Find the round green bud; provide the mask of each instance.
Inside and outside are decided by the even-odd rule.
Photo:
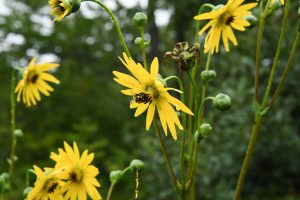
[[[111,183],[117,183],[123,176],[123,172],[120,170],[114,170],[116,171],[111,171],[110,174],[110,179]]]
[[[21,129],[17,129],[14,131],[14,135],[17,137],[22,137],[23,135],[23,131]]]
[[[144,28],[144,27],[147,23],[148,20],[147,15],[141,12],[138,12],[134,15],[133,20],[134,25],[138,27],[139,28]]]
[[[249,28],[248,26],[249,29],[254,28],[257,24],[258,19],[257,18],[256,16],[249,14],[251,15],[247,15],[245,18],[245,20],[249,22],[250,24]]]
[[[137,37],[134,42],[135,44],[136,45],[142,48],[144,45],[143,39],[141,37]]]
[[[281,4],[280,0],[275,0],[271,3],[270,8],[273,12],[279,9],[280,7],[281,9]]]
[[[144,164],[141,160],[137,159],[133,159],[135,160],[132,160],[130,164],[130,168],[133,170],[143,170],[144,168]]]
[[[225,94],[219,93],[221,94],[216,95],[213,100],[213,104],[215,108],[221,111],[226,111],[230,109],[231,105],[231,100],[229,96]]]
[[[204,123],[200,125],[199,130],[200,132],[203,137],[206,137],[211,134],[212,130],[212,129],[211,125],[207,123]]]
[[[74,13],[78,11],[81,5],[81,0],[69,0],[70,4],[71,4],[72,8],[71,12]]]
[[[201,78],[202,82],[207,83],[209,81],[214,79],[215,77],[216,79],[216,74],[215,70],[205,70],[201,72]]]
[[[196,131],[194,135],[194,140],[198,145],[200,142],[203,138],[202,134],[200,132]]]

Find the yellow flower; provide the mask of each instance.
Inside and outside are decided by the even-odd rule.
[[[35,64],[36,58],[35,58],[31,60],[29,64],[24,71],[22,75],[22,79],[19,82],[16,87],[15,92],[18,93],[17,99],[18,103],[21,99],[21,95],[22,95],[22,99],[24,104],[28,106],[35,105],[38,103],[36,102],[41,100],[41,96],[40,93],[41,93],[47,96],[50,96],[50,92],[54,89],[45,82],[48,81],[54,83],[59,84],[59,80],[58,80],[53,76],[46,72],[54,68],[58,67],[58,64],[53,63],[49,63]]]
[[[63,200],[63,198],[62,194],[60,190],[63,185],[63,181],[62,180],[58,178],[59,173],[61,173],[61,171],[55,171],[51,172],[47,169],[44,173],[39,167],[35,166],[34,165],[34,170],[37,177],[37,181],[35,183],[34,187],[30,192],[27,197],[26,200],[49,200],[47,199],[54,200]]]
[[[50,13],[51,14],[55,16],[55,21],[60,21],[68,15],[71,14],[72,10],[72,5],[69,0],[50,0],[49,3],[49,5],[51,8],[52,9]]]
[[[164,131],[167,136],[167,126],[176,141],[177,137],[176,129],[175,124],[181,131],[183,128],[174,109],[172,105],[176,107],[177,110],[181,110],[186,113],[193,115],[189,108],[185,106],[182,102],[175,98],[171,96],[168,92],[168,90],[172,90],[179,91],[172,88],[165,88],[162,82],[157,79],[158,75],[159,66],[157,57],[153,59],[151,66],[150,73],[144,69],[140,63],[136,63],[123,52],[124,60],[119,57],[119,58],[126,68],[132,73],[134,77],[130,76],[126,74],[115,71],[112,73],[117,77],[114,80],[125,87],[130,88],[120,91],[126,95],[133,96],[133,99],[130,104],[130,108],[136,108],[135,115],[133,116],[137,117],[138,116],[148,109],[147,113],[146,122],[146,130],[148,130],[152,122],[155,113],[155,109],[157,108],[161,123]]]
[[[204,50],[205,53],[209,52],[211,53],[218,52],[219,48],[220,38],[222,37],[226,52],[230,51],[229,50],[229,45],[228,40],[230,40],[236,47],[237,41],[232,29],[233,28],[240,31],[245,31],[245,27],[250,26],[250,23],[244,19],[246,16],[251,14],[251,11],[248,11],[257,5],[257,3],[250,3],[241,5],[245,0],[228,0],[227,4],[208,13],[201,14],[193,18],[196,20],[211,20],[199,31],[199,35],[202,35],[209,28],[205,41]]]
[[[61,174],[61,178],[66,181],[62,189],[63,194],[64,192],[64,199],[72,199],[87,200],[87,193],[91,199],[95,200],[99,200],[102,198],[96,188],[101,186],[95,177],[99,173],[98,169],[94,165],[90,165],[94,157],[94,153],[88,154],[87,150],[84,151],[80,157],[79,149],[74,141],[73,145],[73,149],[64,141],[64,149],[59,149],[59,154],[51,153],[50,158],[56,161],[55,169],[65,171]]]

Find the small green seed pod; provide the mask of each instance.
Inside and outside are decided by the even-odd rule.
[[[137,37],[134,42],[136,44],[134,45],[138,45],[137,46],[142,48],[144,46],[143,39],[141,37]]]
[[[208,123],[204,123],[200,125],[199,130],[202,136],[205,137],[206,137],[212,133],[212,128],[210,124]]]
[[[72,8],[71,12],[74,13],[78,11],[81,5],[81,0],[69,0],[70,4],[71,4]]]
[[[117,183],[123,176],[123,172],[120,170],[114,170],[116,171],[111,171],[110,174],[110,179],[111,183]]]
[[[247,15],[245,18],[245,20],[247,20],[250,24],[251,25],[247,28],[251,29],[254,28],[257,24],[258,19],[257,18],[256,16],[249,14],[251,15]]]
[[[130,166],[131,170],[143,170],[144,168],[144,164],[141,160],[137,159],[135,159],[131,161]]]
[[[201,72],[201,79],[203,83],[205,83],[209,82],[209,81],[214,79],[217,76],[215,70],[205,70]]]
[[[226,111],[230,109],[231,105],[231,100],[229,96],[225,94],[219,93],[221,94],[216,95],[213,100],[213,104],[215,108],[221,111]]]
[[[148,21],[147,15],[141,12],[138,12],[134,15],[133,20],[134,25],[138,27],[139,29],[144,28]]]
[[[272,11],[273,12],[279,9],[280,7],[281,9],[281,4],[280,0],[275,0],[271,3],[270,7]]]

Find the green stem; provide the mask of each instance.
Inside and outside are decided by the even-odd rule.
[[[112,182],[109,188],[106,200],[110,200],[112,195],[113,190],[116,184],[116,182],[113,183]]]
[[[100,5],[109,15],[110,16],[113,23],[117,32],[122,46],[127,55],[127,56],[131,57],[130,53],[128,49],[121,30],[118,22],[116,18],[110,9],[104,4],[101,1],[97,0],[82,0],[85,1],[91,1],[96,3]]]
[[[191,81],[195,96],[194,99],[195,110],[196,112],[198,108],[199,102],[199,95],[198,88],[195,81],[194,77],[191,72],[191,71],[190,69],[187,73],[190,81]],[[196,123],[197,116],[197,112],[195,114],[195,121]]]
[[[253,127],[251,135],[247,149],[246,153],[240,172],[234,196],[233,200],[239,200],[240,198],[241,192],[243,188],[245,179],[249,166],[250,161],[252,157],[254,149],[257,139],[260,129],[262,121],[262,116],[258,114],[256,114],[255,117],[255,123]]]
[[[167,168],[169,172],[172,179],[173,183],[176,188],[177,190],[178,188],[177,179],[172,166],[167,152],[166,146],[162,137],[162,135],[160,130],[158,126],[157,119],[156,115],[154,121],[155,128],[159,141],[161,149],[167,165]]]
[[[207,82],[206,84],[202,84],[201,91],[201,103],[199,111],[197,123],[197,127],[199,127],[203,120],[204,114],[204,106],[203,106],[201,110],[201,105],[205,105],[204,104],[204,102],[206,98]],[[212,54],[210,53],[209,53],[208,54],[205,70],[209,70]]]
[[[279,40],[275,56],[271,71],[271,72],[267,86],[267,89],[265,93],[261,108],[264,109],[267,104],[270,94],[273,82],[274,77],[277,69],[278,64],[279,56],[281,52],[286,28],[288,16],[290,3],[290,0],[287,0],[285,3],[285,9],[284,13],[283,24],[282,26]]]
[[[279,84],[276,88],[275,92],[273,96],[270,104],[270,108],[272,107],[282,88],[286,78],[290,70],[292,62],[294,58],[295,54],[297,50],[299,40],[300,36],[300,32],[298,31],[295,39],[293,45],[288,61],[286,65],[282,76]]]
[[[189,172],[188,178],[186,184],[184,188],[188,188],[186,189],[190,188],[193,182],[193,178],[195,170],[195,168],[197,161],[197,160],[198,144],[194,144],[194,148],[193,150],[191,170]]]
[[[240,172],[234,196],[234,200],[239,200],[240,198],[241,192],[243,188],[245,179],[253,153],[257,139],[260,129],[262,121],[263,116],[258,112],[255,115],[255,123],[253,127],[251,135],[245,156],[243,162]],[[276,70],[279,57],[282,47],[283,40],[286,27],[286,24],[289,10],[290,0],[287,0],[285,6],[285,11],[284,16],[283,23],[278,44],[276,52],[269,79],[267,86],[267,90],[266,90],[262,104],[260,108],[260,111],[262,111],[267,107],[267,103],[269,98],[272,85]],[[267,4],[267,7],[270,2],[270,0],[269,0]]]
[[[261,51],[262,41],[264,29],[265,23],[265,19],[263,11],[263,1],[261,0],[260,3],[260,21],[259,25],[257,38],[256,53],[256,60],[255,77],[255,99],[258,103],[259,99],[259,71],[261,60]]]
[[[185,153],[185,149],[186,131],[186,115],[183,111],[182,114],[182,121],[184,129],[182,133],[182,137],[180,147],[180,163],[181,175],[181,179],[182,185],[185,185],[185,161],[184,163],[185,158],[184,153]],[[167,83],[167,81],[172,79],[176,79],[180,89],[182,92],[180,96],[181,100],[181,102],[185,103],[184,92],[183,84],[180,78],[176,76],[171,76],[164,79]],[[181,199],[184,200],[185,194],[185,192],[183,188],[181,195]]]
[[[144,29],[143,27],[140,31],[141,36],[142,40],[142,43],[143,45],[141,49],[142,53],[143,60],[143,64],[145,69],[148,70],[147,67],[148,69],[147,64],[146,53],[145,49],[144,40]]]
[[[14,169],[15,157],[16,150],[17,140],[15,133],[16,124],[15,121],[15,85],[16,75],[16,71],[14,68],[12,72],[11,87],[11,98],[10,96],[11,104],[11,133],[12,141],[10,157],[9,162],[9,176],[10,178],[12,177]]]

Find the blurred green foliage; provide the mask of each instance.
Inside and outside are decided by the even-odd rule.
[[[77,141],[81,150],[86,148],[95,153],[94,163],[100,170],[99,180],[102,186],[100,192],[105,196],[109,186],[108,174],[110,170],[122,169],[128,165],[132,159],[138,158],[146,162],[145,170],[141,173],[140,198],[149,200],[166,199],[176,199],[175,192],[170,180],[153,129],[146,133],[144,118],[133,118],[133,111],[129,109],[129,99],[118,92],[122,88],[112,80],[112,70],[124,70],[117,57],[122,53],[120,42],[107,14],[98,6],[88,3],[78,12],[57,23],[52,23],[46,1],[32,0],[15,1],[0,1],[7,9],[0,11],[0,121],[0,173],[6,171],[8,167],[7,160],[10,149],[10,106],[9,101],[11,68],[17,66],[25,66],[32,57],[38,55],[46,55],[61,65],[54,75],[61,80],[61,85],[54,85],[55,91],[49,98],[44,97],[37,107],[27,108],[19,103],[17,107],[17,128],[24,130],[24,137],[18,141],[17,152],[18,159],[12,185],[13,189],[8,199],[22,199],[22,192],[25,187],[25,173],[33,164],[43,167],[54,166],[49,157],[50,152],[62,147],[64,141]],[[253,121],[254,104],[252,105],[254,91],[253,87],[256,28],[245,32],[237,33],[239,43],[238,47],[231,47],[231,53],[222,52],[212,58],[212,67],[217,73],[217,79],[212,82],[208,92],[211,97],[221,92],[231,95],[232,109],[224,114],[215,110],[208,104],[205,121],[213,125],[214,134],[203,141],[199,153],[197,172],[197,192],[200,200],[226,200],[232,198],[237,178],[247,144]],[[300,94],[298,78],[300,74],[300,57],[296,56],[293,67],[281,95],[272,111],[268,114],[261,132],[247,178],[243,199],[248,200],[300,200],[300,117]],[[163,52],[171,50],[176,42],[187,41],[193,44],[195,35],[193,18],[202,2],[196,1],[160,1],[149,0],[147,10],[150,22],[149,31],[153,42],[148,60],[157,55],[162,62]],[[266,82],[279,35],[282,9],[271,15],[268,21],[263,42],[263,59],[261,73],[262,92]],[[134,57],[141,61],[138,50],[134,45],[134,39],[138,36],[138,32],[131,23],[131,19],[136,11],[143,11],[142,7],[126,8],[117,1],[110,1],[115,4],[114,12],[119,20],[128,45]],[[298,2],[292,1],[290,18],[284,48],[279,65],[278,75],[281,73],[288,57],[295,30]],[[134,194],[135,174],[128,173],[116,187],[112,199],[132,199]],[[170,21],[166,26],[158,27],[153,22],[154,10],[165,10],[171,13]],[[178,152],[179,142],[167,137],[167,143],[172,160],[178,173]],[[176,73],[177,67],[162,68],[165,74]],[[180,75],[186,81],[185,74]],[[205,61],[203,56],[201,68]],[[220,1],[209,1],[216,4]]]

